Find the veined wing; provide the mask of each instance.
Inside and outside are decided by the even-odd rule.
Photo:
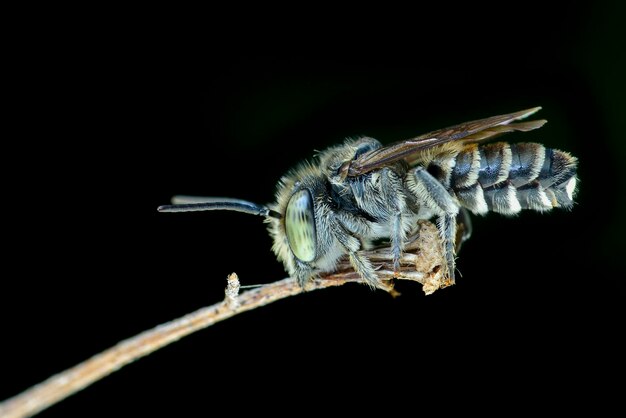
[[[431,148],[451,142],[458,141],[469,143],[487,140],[508,132],[517,131],[525,132],[539,128],[545,124],[547,120],[539,120],[515,123],[514,122],[527,117],[539,111],[541,107],[533,108],[516,112],[463,123],[450,127],[438,130],[407,140],[397,142],[384,147],[364,154],[342,167],[341,171],[346,175],[352,177],[361,175],[373,170],[383,167],[400,160],[410,161],[417,154]]]

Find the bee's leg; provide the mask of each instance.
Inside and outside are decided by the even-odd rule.
[[[462,207],[459,212],[456,218],[457,223],[457,227],[455,245],[455,251],[457,255],[461,248],[462,244],[470,238],[472,233],[472,224],[470,215],[468,210]]]
[[[424,169],[424,167],[418,166],[412,170],[412,175],[407,182],[408,189],[422,202],[438,216],[438,227],[443,243],[447,266],[448,285],[454,284],[455,280],[455,252],[456,230],[456,217],[459,212],[459,206],[448,192],[443,184],[436,179]]]
[[[403,185],[401,180],[390,168],[381,169],[381,188],[384,194],[384,198],[393,214],[391,220],[391,235],[390,233],[394,271],[398,273],[400,265],[400,258],[404,249],[404,245],[406,238],[406,232],[403,226],[403,219],[402,214],[405,207],[405,201]]]
[[[361,248],[361,242],[349,232],[347,228],[336,218],[334,227],[332,229],[336,238],[346,251],[348,253],[351,265],[355,270],[371,288],[376,288],[387,289],[387,287],[379,280],[369,259],[358,252]]]
[[[400,258],[402,254],[404,248],[405,236],[402,229],[402,218],[401,213],[398,212],[394,217],[392,221],[391,245],[393,257],[393,264],[394,272],[398,272],[400,268]]]
[[[309,265],[298,260],[296,260],[293,273],[291,274],[297,279],[299,286],[306,290],[306,285],[313,275],[313,269]]]

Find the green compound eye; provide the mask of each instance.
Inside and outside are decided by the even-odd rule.
[[[292,195],[287,206],[285,218],[285,228],[290,247],[295,256],[300,260],[304,262],[309,262],[315,260],[316,236],[312,197],[308,190],[300,190]]]

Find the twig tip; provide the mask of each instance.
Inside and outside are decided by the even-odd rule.
[[[234,272],[227,277],[227,286],[225,290],[225,299],[227,304],[232,307],[237,307],[239,304],[238,298],[240,289],[240,283],[237,274]]]

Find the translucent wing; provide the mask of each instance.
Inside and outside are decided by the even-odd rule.
[[[415,138],[394,143],[390,145],[364,154],[349,163],[344,164],[341,170],[346,176],[358,176],[400,160],[410,161],[419,153],[429,149],[449,142],[458,141],[465,143],[482,141],[511,131],[528,131],[539,128],[545,124],[547,120],[539,120],[516,123],[512,122],[525,118],[539,111],[542,107],[536,107],[530,109],[468,122],[424,134]]]

